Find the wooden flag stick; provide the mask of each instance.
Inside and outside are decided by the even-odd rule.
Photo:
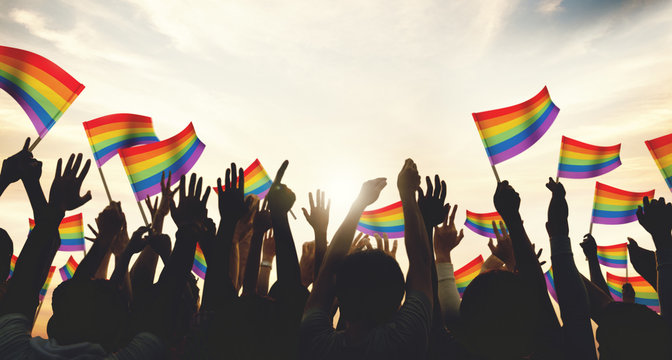
[[[43,301],[40,301],[36,310],[36,312],[34,318],[33,324],[35,324],[35,323],[37,319],[43,303]]]
[[[106,194],[111,205],[112,201],[112,200],[110,192],[105,178],[101,167],[98,167],[99,172],[103,183]]]
[[[591,221],[589,229],[589,234],[592,235],[593,223],[591,218]]]
[[[35,148],[40,142],[41,141],[41,137],[38,137],[31,145],[28,150],[30,152],[32,152]]]
[[[143,220],[145,224],[145,226],[149,227],[149,223],[145,214],[144,209],[143,209],[140,201],[137,201],[138,206],[140,210]]]
[[[497,183],[501,183],[500,178],[496,169],[495,165],[491,165],[492,169],[497,181]]]

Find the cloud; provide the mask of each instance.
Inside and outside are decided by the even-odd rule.
[[[555,13],[559,11],[563,11],[564,9],[561,5],[563,1],[564,0],[545,0],[540,3],[537,8],[537,11],[541,13],[546,15]]]

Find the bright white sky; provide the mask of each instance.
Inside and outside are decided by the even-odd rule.
[[[213,185],[232,160],[245,167],[258,157],[272,176],[284,158],[291,160],[284,182],[298,194],[294,212],[302,218],[291,222],[297,245],[312,239],[312,232],[300,213],[310,190],[325,189],[333,204],[329,235],[334,232],[364,180],[381,176],[388,177],[388,186],[372,209],[397,201],[396,176],[406,157],[415,158],[422,175],[440,174],[448,184],[448,202],[461,205],[457,222],[463,224],[466,209],[477,212],[494,211],[491,198],[496,183],[470,113],[512,105],[531,97],[547,84],[554,102],[562,110],[548,133],[528,151],[497,166],[502,179],[509,179],[521,194],[523,219],[532,240],[545,250],[543,259],[550,260],[544,226],[549,195],[543,184],[556,173],[560,137],[564,135],[598,145],[622,144],[622,166],[598,180],[627,190],[643,191],[655,188],[658,195],[670,194],[643,141],[672,132],[670,101],[672,73],[672,6],[662,1],[501,0],[435,1],[200,1],[197,6],[174,0],[128,0],[119,2],[63,0],[0,0],[1,44],[34,51],[54,61],[87,87],[33,153],[44,162],[42,183],[47,193],[57,159],[79,151],[92,158],[81,122],[112,113],[129,112],[152,116],[159,138],[171,137],[192,121],[206,148],[194,170]],[[588,229],[595,180],[564,180],[568,193],[571,235],[577,264],[584,275],[589,273],[578,242]],[[37,136],[28,118],[10,96],[0,92],[0,153],[4,158],[19,150],[26,136]],[[27,233],[30,208],[21,184],[14,184],[3,196],[0,207],[5,215],[1,226],[11,234],[18,254]],[[122,201],[131,231],[142,222],[121,162],[116,157],[103,167],[114,199]],[[644,247],[653,248],[650,238],[636,223],[616,226],[596,225],[593,232],[599,244],[615,244],[632,235]],[[452,257],[458,268],[480,254],[489,255],[486,239],[465,229],[465,238]],[[85,223],[91,223],[107,201],[98,173],[93,168],[84,185],[95,198],[83,208]],[[52,309],[47,301],[39,317],[36,333],[41,335]],[[58,253],[54,265],[62,267],[70,253]],[[398,256],[403,268],[408,265],[402,245]],[[215,202],[211,196],[211,216],[218,218]],[[56,273],[48,297],[61,280]]]

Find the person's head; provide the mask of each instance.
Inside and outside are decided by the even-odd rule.
[[[360,322],[378,324],[384,323],[399,309],[404,293],[405,283],[403,274],[396,260],[381,250],[366,250],[348,255],[340,265],[335,274],[335,289],[339,304],[341,316],[350,323]]]
[[[672,348],[670,341],[672,334],[663,319],[652,310],[643,305],[631,303],[611,302],[601,313],[599,325],[596,332],[596,337],[599,344],[600,359],[608,360],[617,359],[667,359],[672,358]]]
[[[82,342],[90,342],[99,344],[106,350],[111,352],[117,349],[120,340],[127,325],[128,317],[128,305],[113,283],[107,280],[85,280],[76,279],[63,282],[54,290],[52,301],[53,316],[49,320],[47,328],[48,335],[62,345],[67,345]]]
[[[470,352],[486,359],[512,359],[521,358],[532,353],[536,323],[539,306],[539,301],[517,274],[505,271],[492,271],[478,275],[464,291],[460,311],[460,318],[457,332],[458,338]]]
[[[9,275],[9,269],[11,260],[13,253],[13,243],[11,238],[7,232],[4,229],[0,228],[0,283],[6,280]]]

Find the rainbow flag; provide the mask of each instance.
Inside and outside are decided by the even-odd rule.
[[[183,131],[168,139],[148,144],[118,150],[121,159],[134,192],[137,201],[141,201],[147,197],[160,193],[161,189],[161,176],[165,172],[166,176],[171,173],[171,186],[179,181],[181,176],[186,174],[195,164],[206,146],[197,137],[192,122]]]
[[[252,194],[257,195],[260,199],[264,199],[268,193],[272,184],[272,181],[267,172],[260,163],[257,158],[252,164],[245,169],[244,174],[244,195],[246,196]],[[212,188],[217,192],[219,191],[216,186]],[[222,185],[221,189],[224,190],[226,186]]]
[[[599,224],[623,224],[635,221],[637,220],[636,213],[638,206],[642,205],[644,196],[648,196],[649,200],[653,198],[655,190],[644,192],[631,192],[618,189],[596,181],[596,185],[592,217],[592,223]]]
[[[66,281],[72,278],[78,266],[78,264],[71,255],[68,260],[64,266],[59,269],[60,274],[63,281]]]
[[[83,123],[97,166],[100,167],[106,162],[117,154],[119,149],[152,143],[159,141],[155,134],[151,118],[140,115],[125,113],[104,116]]]
[[[645,142],[654,160],[667,184],[668,188],[672,189],[672,133],[667,135],[646,141]]]
[[[206,274],[207,270],[207,266],[200,244],[197,243],[192,270],[194,273],[202,279],[205,279]]]
[[[501,217],[498,212],[484,213],[481,214],[472,212],[468,210],[466,212],[466,220],[464,225],[476,233],[483,236],[491,238],[496,238],[496,236],[492,225],[492,221],[496,222],[499,228],[499,222],[503,221]]]
[[[627,266],[627,243],[618,244],[607,246],[597,246],[597,250],[598,262],[602,265],[609,267],[617,268],[621,268],[625,269]]]
[[[474,278],[478,276],[481,270],[482,266],[484,262],[482,255],[479,256],[458,270],[454,271],[456,285],[461,298],[466,288]]]
[[[7,279],[11,278],[15,269],[16,262],[18,258],[16,255],[12,255],[10,262],[10,265],[9,274],[7,278]]]
[[[653,288],[646,280],[640,276],[631,277],[627,278],[618,276],[607,272],[607,284],[611,293],[615,300],[623,301],[622,287],[624,283],[629,282],[635,291],[635,303],[645,305],[660,314],[660,306],[657,292]]]
[[[58,251],[81,251],[85,250],[84,235],[82,213],[79,214],[63,218],[58,228],[61,240],[61,244]],[[35,223],[33,219],[29,219],[30,232],[34,229]]]
[[[390,238],[404,238],[404,220],[401,201],[400,201],[388,206],[375,210],[365,211],[363,212],[357,227],[360,232],[373,236],[375,234],[386,234]]]
[[[536,96],[520,104],[504,108],[482,112],[472,114],[491,164],[495,165],[521,153],[538,141],[546,132],[557,116],[559,109],[551,100],[548,90],[545,86]]]
[[[50,267],[50,268],[45,282],[39,293],[39,301],[42,302],[44,298],[45,297],[50,284],[50,282],[56,269],[55,265]]]
[[[585,143],[563,136],[561,143],[560,157],[557,176],[564,178],[582,179],[595,177],[607,173],[621,165],[620,154],[621,144],[610,146],[596,146]]]
[[[85,87],[56,64],[41,56],[31,52],[15,48],[0,46],[0,86],[16,100],[29,117],[40,137],[44,137],[82,91]]]
[[[552,272],[552,267],[543,275],[545,276],[547,289],[552,298],[557,302],[558,302],[557,294],[555,290],[554,279],[553,270]]]

